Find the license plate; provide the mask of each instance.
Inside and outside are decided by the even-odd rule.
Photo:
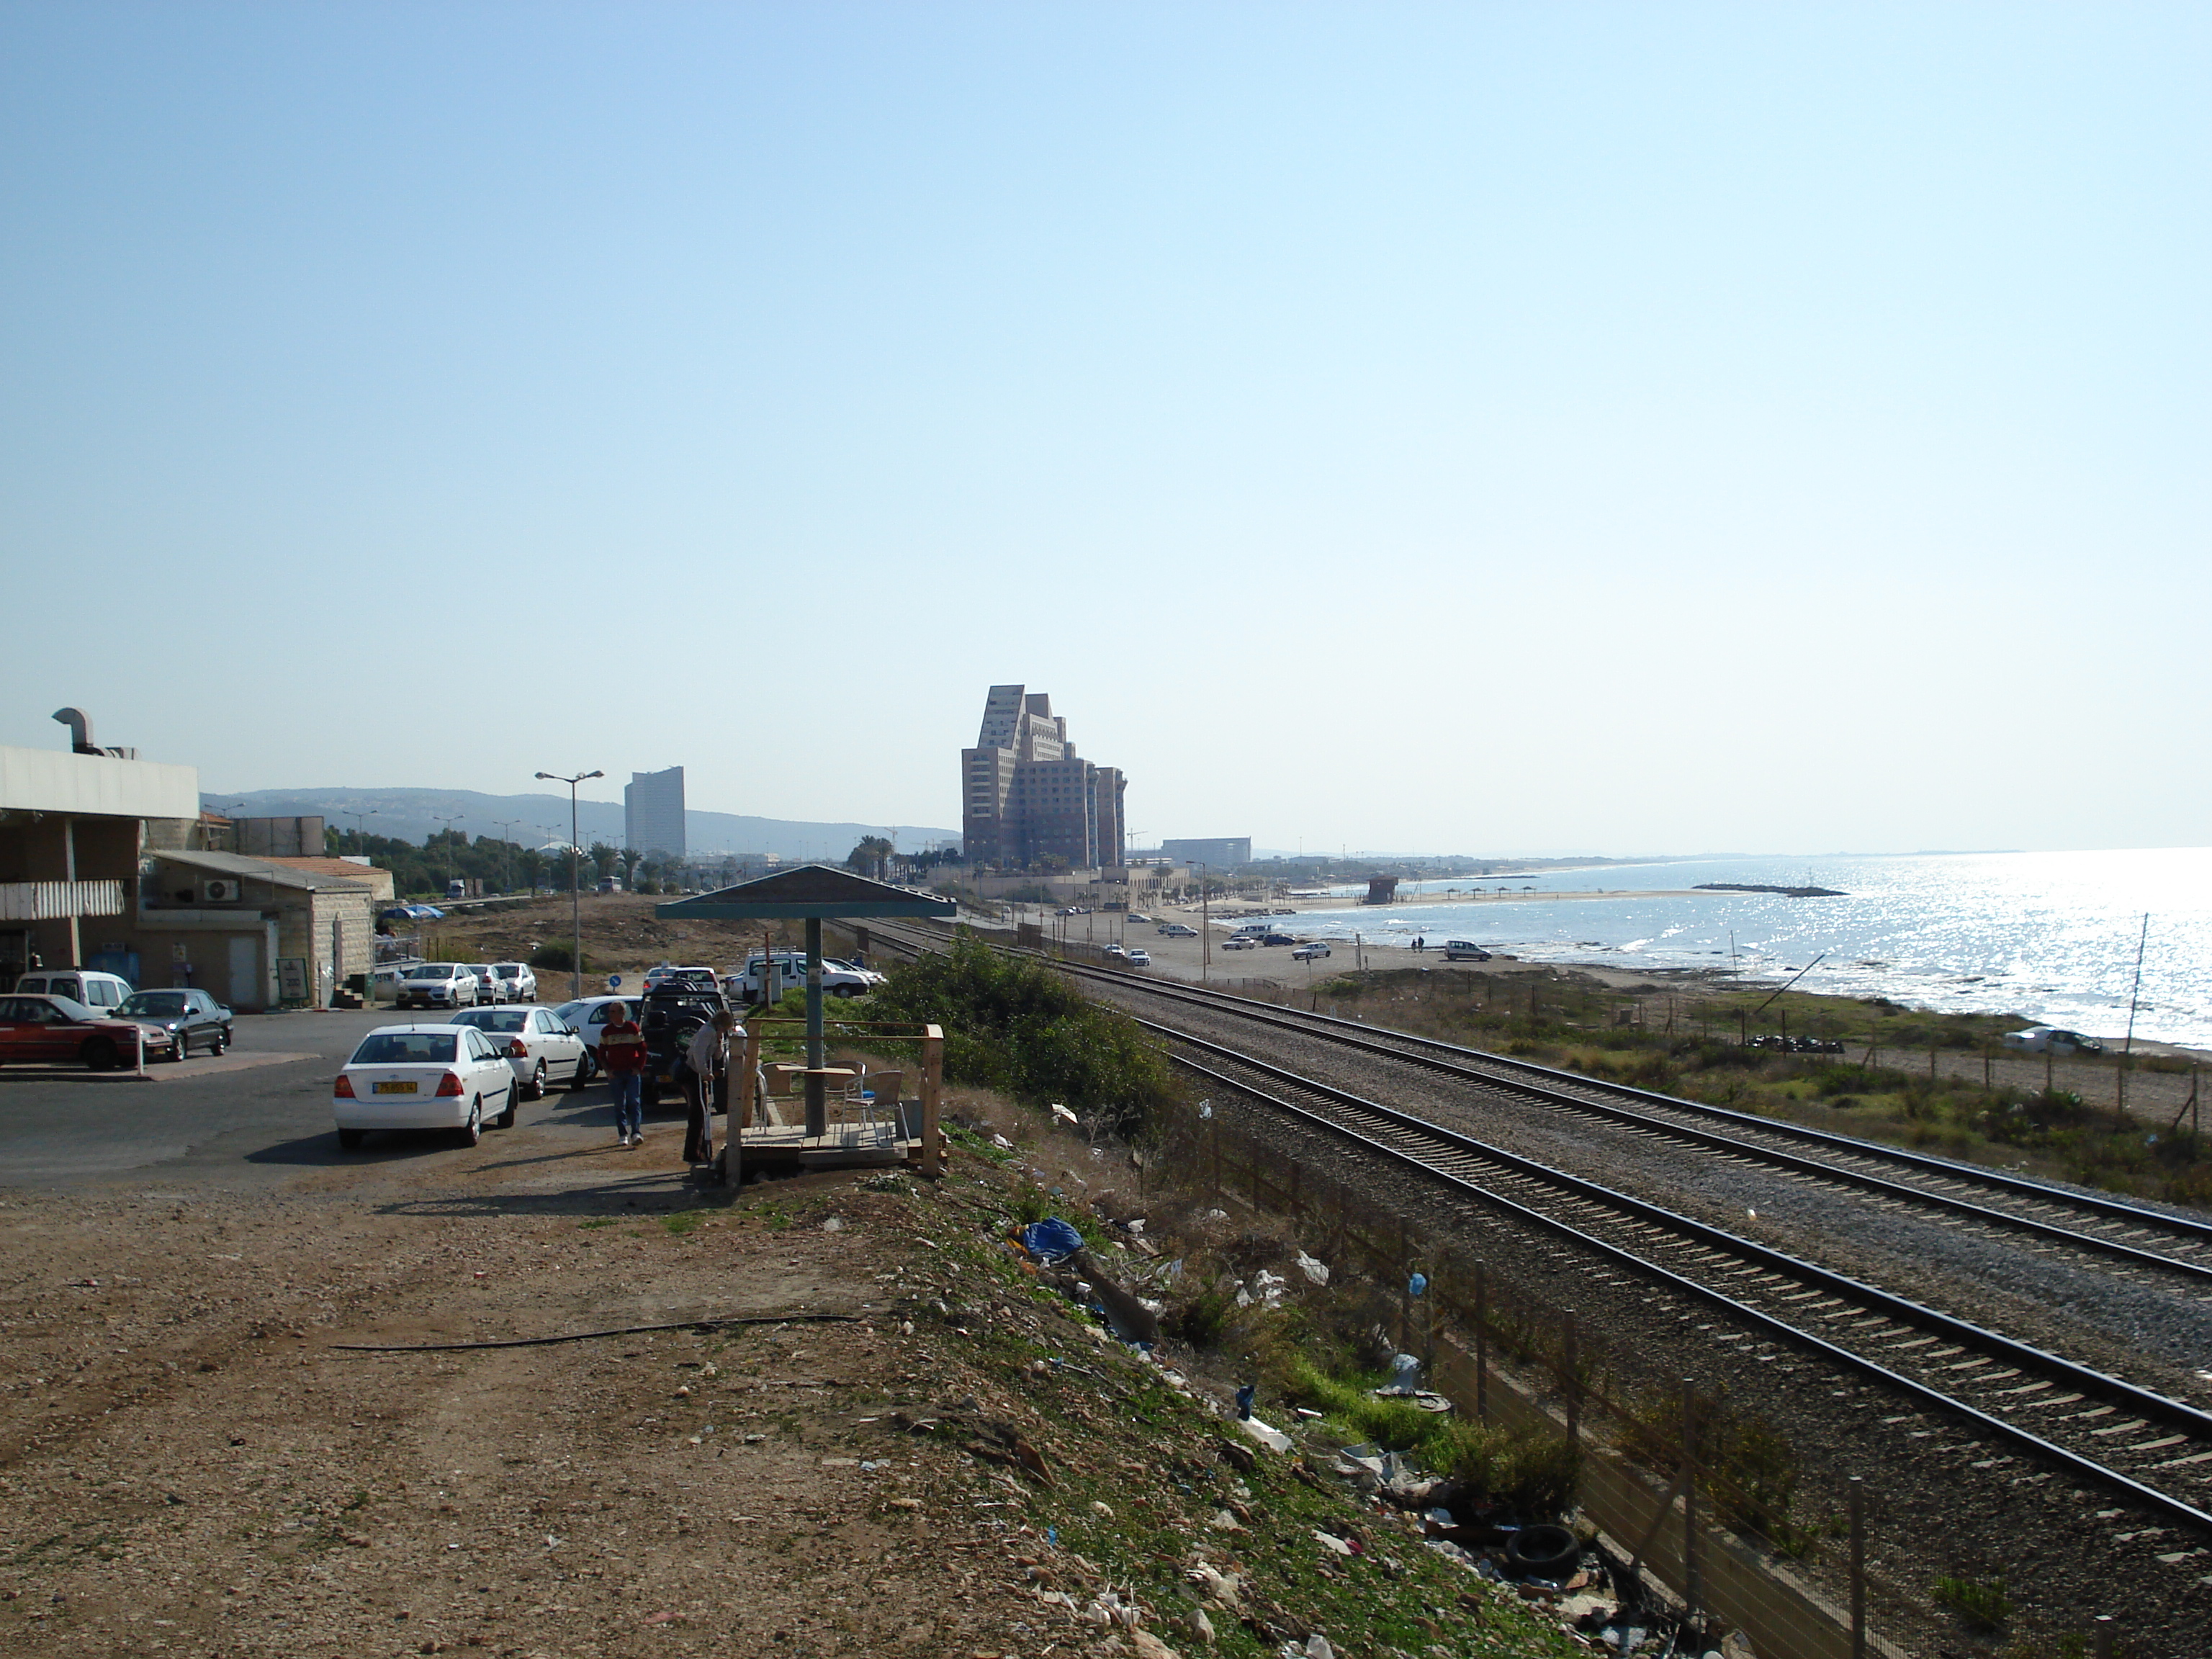
[[[374,1085],[374,1092],[380,1095],[394,1094],[414,1094],[418,1092],[418,1085],[416,1081],[379,1082]]]

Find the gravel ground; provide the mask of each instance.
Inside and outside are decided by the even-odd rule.
[[[1429,1234],[1492,1260],[1514,1260],[1532,1295],[1580,1309],[1587,1329],[1602,1333],[1623,1377],[1654,1388],[1690,1373],[1767,1419],[1793,1443],[1802,1467],[1801,1517],[1833,1510],[1850,1474],[1864,1476],[1877,1501],[1875,1571],[1885,1583],[1884,1631],[1911,1630],[1916,1652],[1993,1650],[1928,1602],[1927,1586],[1939,1572],[2004,1573],[2025,1623],[2077,1631],[2096,1613],[2114,1613],[2146,1652],[2201,1652],[2203,1614],[2212,1608],[2212,1557],[2187,1553],[2207,1541],[2167,1531],[2098,1490],[2082,1490],[1821,1364],[1755,1348],[1701,1304],[1678,1305],[1645,1283],[1605,1279],[1545,1237],[1540,1245],[1463,1200],[1410,1191],[1401,1175],[1378,1173],[1375,1197],[1413,1209]],[[2203,1303],[2119,1268],[2042,1256],[2008,1241],[1870,1204],[1863,1198],[1566,1115],[1502,1091],[1475,1092],[1424,1071],[1180,1007],[1170,1021],[1304,1073],[1613,1185],[2046,1346],[2201,1402],[2208,1395],[2188,1360],[2209,1352]],[[1249,1120],[1288,1149],[1311,1134],[1256,1115]],[[1314,1135],[1305,1153],[1341,1164],[1346,1153]]]

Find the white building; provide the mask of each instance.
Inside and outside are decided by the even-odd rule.
[[[624,792],[625,817],[624,846],[629,850],[642,854],[661,853],[680,859],[686,854],[684,774],[681,765],[654,773],[634,773]]]

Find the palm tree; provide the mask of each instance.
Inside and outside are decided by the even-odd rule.
[[[863,875],[872,875],[878,880],[887,880],[888,861],[896,848],[887,837],[872,835],[862,837],[847,860],[848,867]]]

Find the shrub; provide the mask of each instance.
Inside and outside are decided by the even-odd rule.
[[[568,944],[540,944],[532,952],[529,959],[531,967],[562,971],[577,971],[574,950]],[[587,954],[583,957],[580,971],[588,972],[594,971],[594,964]]]
[[[2013,1609],[2006,1594],[2005,1580],[2000,1576],[1986,1579],[1957,1577],[1938,1577],[1930,1589],[1934,1601],[1956,1612],[1973,1629],[1986,1632],[1995,1631],[2008,1618]]]
[[[945,1029],[945,1069],[951,1080],[994,1089],[1033,1106],[1058,1102],[1115,1134],[1133,1135],[1179,1091],[1167,1062],[1129,1018],[1089,1000],[1065,977],[1034,958],[1006,956],[963,934],[946,954],[928,956],[900,969],[874,996],[875,1017],[888,1021],[939,1024]]]

